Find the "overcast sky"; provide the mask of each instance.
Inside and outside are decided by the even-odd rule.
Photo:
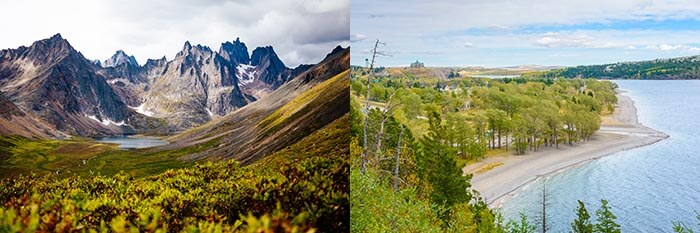
[[[700,54],[700,4],[695,0],[671,0],[667,1],[647,0],[492,0],[484,1],[468,0],[456,1],[440,0],[430,1],[406,0],[402,1],[380,0],[351,0],[351,25],[352,65],[365,65],[364,59],[369,57],[369,50],[377,38],[387,43],[379,49],[392,56],[378,58],[378,65],[389,66],[404,66],[417,59],[422,61],[428,66],[457,66],[476,65],[494,67],[530,64],[563,66],[585,64],[596,64],[695,55]]]
[[[317,63],[337,45],[349,46],[349,0],[163,0],[67,0],[63,1],[47,0],[24,0],[20,1],[0,0],[0,27],[3,33],[0,37],[0,48],[16,48],[59,33],[88,58],[105,60],[121,48],[135,57],[141,65],[149,58],[159,58],[165,55],[170,61],[182,48],[185,41],[208,46],[217,51],[223,41],[232,41],[239,37],[247,46],[250,53],[257,46],[272,45],[285,64],[291,68],[301,63]]]

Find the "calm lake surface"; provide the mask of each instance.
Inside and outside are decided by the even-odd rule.
[[[578,200],[583,200],[594,221],[596,211],[600,206],[600,199],[608,199],[611,205],[613,213],[617,216],[623,232],[672,232],[672,222],[677,221],[684,221],[687,226],[697,227],[696,211],[700,212],[700,80],[684,81],[643,81],[621,80],[615,82],[632,97],[638,110],[639,121],[645,125],[668,134],[670,138],[651,145],[622,152],[589,162],[582,165],[551,176],[546,179],[548,224],[550,232],[571,232],[570,225],[574,218]],[[530,184],[521,192],[503,206],[501,210],[505,219],[514,219],[522,212],[528,215],[530,222],[540,219],[543,180],[539,180]]]
[[[119,144],[121,149],[135,149],[152,147],[165,145],[169,142],[155,138],[132,137],[130,136],[112,136],[98,139],[95,141],[101,142]]]

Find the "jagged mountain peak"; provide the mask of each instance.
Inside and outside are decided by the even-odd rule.
[[[63,38],[60,33],[56,33],[56,34],[49,38],[49,40],[63,40]]]
[[[249,64],[250,60],[249,54],[245,43],[241,42],[239,37],[233,42],[228,42],[222,43],[220,48],[219,53],[223,58],[234,63],[239,64]]]
[[[119,66],[123,64],[134,66],[138,67],[139,66],[134,56],[131,56],[127,54],[127,53],[120,49],[116,51],[114,55],[108,59],[104,61],[104,67],[112,67]]]
[[[32,46],[37,45],[57,46],[62,46],[66,45],[70,46],[70,45],[66,39],[65,39],[58,33],[49,38],[37,41],[32,44]]]
[[[326,58],[327,58],[336,54],[343,52],[347,49],[349,49],[349,47],[347,48],[343,48],[343,47],[339,45],[337,46],[328,54],[327,54]]]
[[[135,119],[127,107],[120,98],[108,84],[105,75],[95,64],[73,48],[66,39],[57,34],[52,37],[34,42],[30,47],[23,47],[7,50],[10,56],[0,62],[0,73],[5,78],[0,84],[0,88],[16,105],[24,110],[29,114],[35,115],[45,121],[57,130],[71,134],[84,136],[104,134],[123,133],[133,129],[128,126],[120,128]],[[91,117],[98,119],[108,119],[114,122],[121,122],[124,124],[107,126],[94,121]]]
[[[198,56],[209,56],[215,53],[215,52],[210,49],[209,47],[204,45],[198,44],[194,46],[188,41],[186,41],[183,47],[183,50],[177,53],[176,57],[185,56],[192,54],[194,54]]]
[[[198,44],[194,47],[197,49],[201,51],[211,52],[212,51],[210,47],[204,45]]]
[[[162,58],[158,59],[147,59],[147,63],[146,61],[145,66],[150,66],[158,64],[165,64],[167,61],[166,57],[164,55]]]
[[[253,52],[251,56],[251,65],[256,66],[260,65],[269,60],[271,66],[277,68],[281,70],[286,67],[275,52],[272,46],[266,46],[264,47],[257,47]]]
[[[75,52],[77,53],[67,40],[63,38],[60,34],[55,34],[55,35],[47,39],[40,40],[35,42],[29,47],[29,51],[28,56],[41,59],[47,61],[51,59],[59,58],[63,57],[67,55],[71,52]]]

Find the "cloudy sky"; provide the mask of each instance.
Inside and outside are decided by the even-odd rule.
[[[369,50],[377,38],[387,43],[379,49],[391,56],[378,58],[378,65],[389,66],[404,66],[418,58],[428,66],[456,66],[477,65],[495,67],[531,64],[564,66],[586,64],[593,64],[695,55],[700,54],[700,4],[694,0],[670,0],[666,1],[650,0],[497,0],[482,1],[472,0],[453,1],[449,0],[422,1],[414,0],[397,1],[385,0],[351,0],[351,27],[352,65],[365,65],[364,59],[370,57]]]
[[[133,0],[68,0],[64,1],[44,0],[0,0],[0,27],[3,33],[0,37],[0,49],[15,48],[59,33],[89,59],[106,59],[120,48],[135,56],[140,64],[145,63],[146,59],[165,56],[170,60],[182,48],[185,41],[208,46],[217,51],[222,42],[235,40],[238,36],[246,44],[250,53],[257,46],[272,45],[285,64],[292,67],[302,63],[317,63],[337,45],[348,46],[350,0],[155,0],[151,1]]]

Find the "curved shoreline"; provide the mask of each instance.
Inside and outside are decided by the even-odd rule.
[[[603,157],[627,150],[649,145],[668,138],[669,135],[638,123],[637,116],[637,110],[632,99],[622,93],[618,93],[618,104],[613,115],[604,117],[600,129],[592,136],[591,140],[571,146],[561,144],[558,148],[544,148],[536,152],[529,151],[524,155],[518,156],[510,155],[489,157],[479,162],[467,165],[463,169],[465,174],[473,174],[472,183],[472,188],[480,193],[491,208],[499,208],[529,184],[541,177],[546,177]],[[493,163],[501,163],[503,164],[480,174],[475,172]]]

